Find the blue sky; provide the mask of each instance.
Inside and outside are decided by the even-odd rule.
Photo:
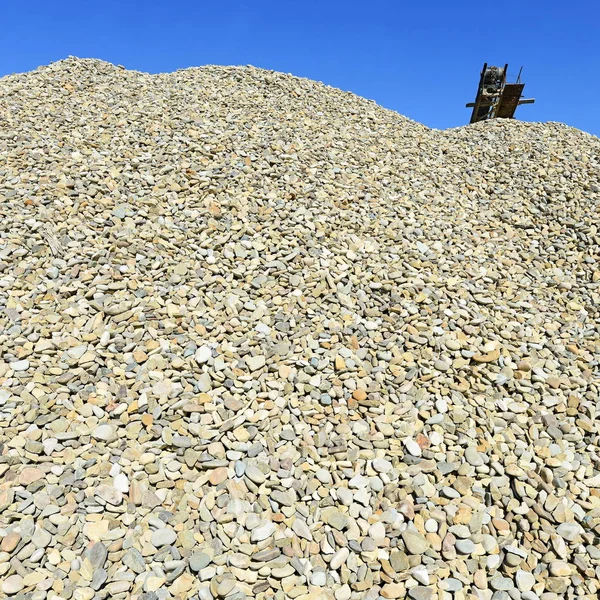
[[[536,98],[536,104],[519,107],[517,117],[527,121],[560,121],[600,136],[600,0],[505,0],[500,3],[478,3],[459,0],[432,0],[428,2],[328,0],[261,0],[206,2],[202,0],[2,0],[2,32],[0,36],[0,75],[26,71],[70,55],[99,58],[137,70],[159,72],[206,64],[243,65],[249,64],[314,79],[364,96],[429,126],[443,129],[468,123],[470,113],[464,103],[474,100],[481,64],[509,64],[509,75],[524,66],[525,95]]]

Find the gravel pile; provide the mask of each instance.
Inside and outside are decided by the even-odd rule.
[[[564,125],[497,121],[437,132],[353,95],[308,80],[252,68],[206,67],[159,75],[134,72],[100,61],[71,58],[0,82],[0,595],[26,599],[283,599],[544,600],[598,597],[600,586],[600,230],[600,140]]]

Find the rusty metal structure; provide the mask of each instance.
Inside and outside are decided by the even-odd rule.
[[[466,108],[473,108],[470,123],[474,123],[495,118],[513,118],[517,107],[522,104],[532,104],[536,100],[522,98],[524,85],[521,81],[521,69],[515,83],[507,83],[508,63],[503,67],[489,66],[485,62],[481,74],[475,102],[466,104]]]

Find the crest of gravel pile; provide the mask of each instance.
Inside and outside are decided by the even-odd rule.
[[[597,597],[600,588],[599,263],[600,140],[564,125],[496,121],[444,132],[431,130],[366,100],[314,82],[254,68],[207,67],[160,75],[131,72],[98,60],[68,59],[0,82],[0,595],[26,599],[285,599],[544,600]]]

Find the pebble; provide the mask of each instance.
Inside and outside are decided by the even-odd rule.
[[[0,135],[0,479],[0,591],[5,595],[83,599],[133,596],[143,600],[241,598],[464,598],[540,600],[598,596],[600,553],[597,549],[600,421],[598,414],[599,233],[596,216],[600,197],[599,139],[560,124],[496,120],[444,131],[432,130],[352,94],[289,75],[248,67],[204,67],[157,75],[133,72],[99,60],[70,58],[31,72],[0,79],[0,104],[9,118]]]
[[[576,541],[579,537],[582,531],[580,524],[566,522],[558,525],[556,529],[558,535],[559,535],[564,539],[570,542]]]
[[[455,545],[456,549],[459,553],[467,555],[472,553],[475,549],[475,544],[469,539],[457,539]]]
[[[417,586],[408,590],[408,597],[414,600],[430,600],[433,596],[434,590],[431,588],[423,586]]]
[[[256,371],[262,368],[266,364],[266,360],[264,356],[256,355],[258,356],[253,356],[246,358],[246,363],[251,371]]]
[[[331,569],[336,570],[340,568],[344,564],[348,558],[350,553],[347,547],[342,547],[334,554],[330,561],[329,565]]]
[[[127,477],[124,473],[120,473],[114,477],[113,484],[114,488],[118,491],[124,494],[129,492],[129,482]]]
[[[47,530],[40,528],[36,528],[35,532],[30,541],[38,548],[46,548],[50,544],[52,540],[52,536]]]
[[[92,432],[92,437],[97,440],[105,442],[110,442],[114,441],[117,437],[116,431],[113,426],[106,424],[96,427]]]
[[[411,576],[420,583],[426,586],[430,584],[430,577],[427,568],[423,565],[421,565],[416,567],[411,570]]]
[[[465,451],[465,458],[470,465],[477,467],[482,466],[484,462],[482,457],[473,446],[468,446]]]
[[[251,542],[260,542],[270,537],[274,533],[276,528],[274,523],[267,522],[263,522],[263,523],[252,529],[251,536]]]
[[[125,565],[133,571],[138,574],[143,573],[146,567],[144,559],[141,553],[135,548],[129,548],[124,554],[122,560],[124,565]]]
[[[552,576],[561,577],[566,577],[571,575],[571,567],[566,563],[562,561],[552,561],[549,566],[549,571]]]
[[[266,481],[266,477],[264,473],[260,469],[254,465],[251,464],[245,467],[245,476],[249,478],[253,482],[258,485],[262,484]]]
[[[84,554],[84,556],[90,563],[93,570],[95,571],[104,567],[108,554],[108,550],[102,541],[98,541],[91,546]]]
[[[217,585],[216,593],[219,597],[224,598],[232,592],[235,587],[235,580],[231,579],[226,579]]]
[[[1,587],[2,592],[8,595],[14,595],[21,591],[24,587],[24,582],[23,577],[17,574],[15,574],[8,577],[2,582]]]
[[[518,589],[522,592],[527,592],[531,590],[535,584],[536,580],[534,575],[530,572],[522,570],[518,570],[515,574],[515,580]]]
[[[413,555],[419,555],[427,551],[430,547],[430,543],[420,534],[416,531],[407,530],[402,533],[402,539],[409,553]]]
[[[408,453],[412,456],[418,457],[422,455],[422,450],[418,443],[416,441],[412,440],[406,440],[404,445]]]
[[[387,583],[382,587],[381,592],[382,597],[387,599],[391,599],[406,598],[406,590],[404,585],[399,583]]]
[[[372,464],[373,468],[379,473],[389,473],[392,468],[392,463],[385,459],[373,459]]]
[[[158,548],[165,546],[172,545],[176,541],[177,537],[176,532],[171,529],[167,528],[159,528],[152,533],[151,540],[152,545]]]
[[[295,534],[302,538],[309,540],[313,539],[312,535],[308,526],[305,522],[299,519],[295,519],[292,525],[292,528]]]
[[[192,555],[189,559],[189,565],[191,570],[196,573],[203,570],[206,566],[207,567],[212,561],[211,555],[201,552]]]
[[[30,367],[30,362],[27,360],[19,360],[21,361],[17,361],[10,363],[10,365],[11,369],[15,372],[20,372],[27,371]]]

